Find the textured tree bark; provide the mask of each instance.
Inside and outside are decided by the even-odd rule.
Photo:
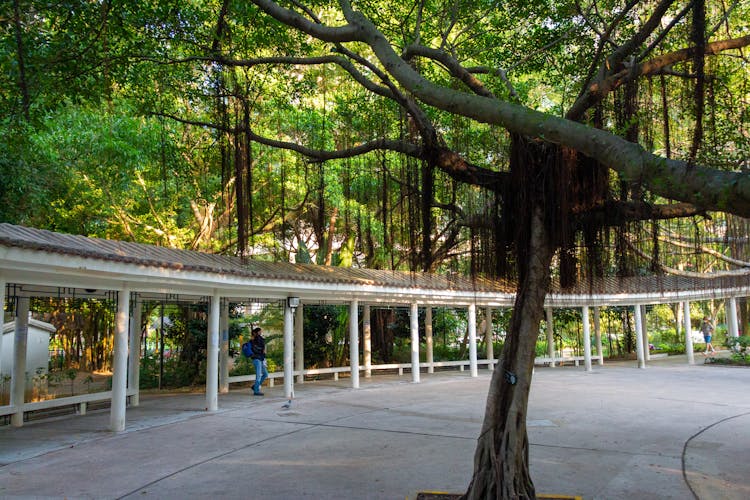
[[[531,224],[530,235],[525,262],[525,276],[519,286],[511,322],[511,328],[505,344],[499,369],[494,371],[487,400],[485,418],[475,454],[473,478],[463,499],[514,499],[535,498],[535,489],[529,473],[528,449],[529,445],[526,426],[527,405],[535,354],[535,346],[541,321],[544,315],[544,300],[550,285],[549,270],[554,250],[545,225],[543,208],[540,201],[535,204],[530,218]]]

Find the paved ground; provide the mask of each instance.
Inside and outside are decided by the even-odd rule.
[[[307,383],[296,388],[296,398],[290,409],[283,409],[282,386],[267,390],[264,398],[253,398],[246,389],[219,396],[220,411],[206,414],[203,394],[144,397],[139,408],[129,408],[127,432],[114,434],[107,431],[109,412],[105,411],[0,429],[0,498],[112,498],[393,499],[414,498],[418,490],[462,491],[468,484],[489,381],[487,372],[472,380],[466,371],[422,376],[422,384],[411,384],[409,375],[362,378],[359,391],[347,387],[348,381]],[[610,363],[587,374],[582,367],[537,368],[528,409],[532,477],[539,492],[582,496],[586,499],[750,499],[750,398],[750,369],[684,364],[684,358],[653,361],[645,371],[637,369],[634,362]]]

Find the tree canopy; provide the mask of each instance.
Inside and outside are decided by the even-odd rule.
[[[469,497],[521,497],[535,494],[527,466],[527,439],[524,418],[534,351],[527,341],[535,335],[551,278],[565,286],[585,277],[666,272],[747,272],[750,183],[748,159],[750,6],[747,2],[650,0],[602,1],[297,1],[253,0],[50,2],[12,0],[0,17],[0,103],[6,111],[0,120],[0,220],[65,231],[275,260],[511,277],[520,283],[512,333],[488,398],[484,435],[492,442],[480,442]],[[502,377],[506,372],[520,375],[518,387]]]

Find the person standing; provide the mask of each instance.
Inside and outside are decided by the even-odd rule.
[[[252,330],[252,336],[251,341],[253,354],[252,359],[256,375],[256,380],[253,386],[253,394],[256,396],[262,396],[265,394],[261,390],[262,385],[268,376],[266,356],[265,340],[262,335],[262,330],[259,326]]]
[[[706,349],[704,355],[712,354],[712,356],[716,352],[712,344],[712,336],[714,328],[708,317],[704,316],[703,321],[701,325],[701,331],[704,337],[706,345]]]

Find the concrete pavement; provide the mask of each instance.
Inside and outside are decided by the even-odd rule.
[[[21,428],[0,427],[0,498],[122,498],[381,499],[414,498],[417,491],[430,490],[461,492],[469,482],[476,440],[481,424],[490,376],[485,370],[474,380],[464,371],[421,375],[421,384],[410,383],[410,376],[380,375],[371,379],[361,378],[361,390],[348,388],[349,380],[309,382],[295,387],[296,397],[290,409],[283,409],[283,387],[265,389],[266,397],[255,399],[247,388],[219,396],[219,412],[206,413],[204,394],[141,396],[142,406],[127,409],[127,430],[116,435],[108,431],[108,410],[30,423]],[[531,472],[538,492],[581,496],[586,499],[750,499],[750,401],[747,397],[750,369],[685,364],[684,356],[651,362],[646,370],[636,369],[636,362],[609,363],[587,374],[582,367],[536,368],[528,414]]]

